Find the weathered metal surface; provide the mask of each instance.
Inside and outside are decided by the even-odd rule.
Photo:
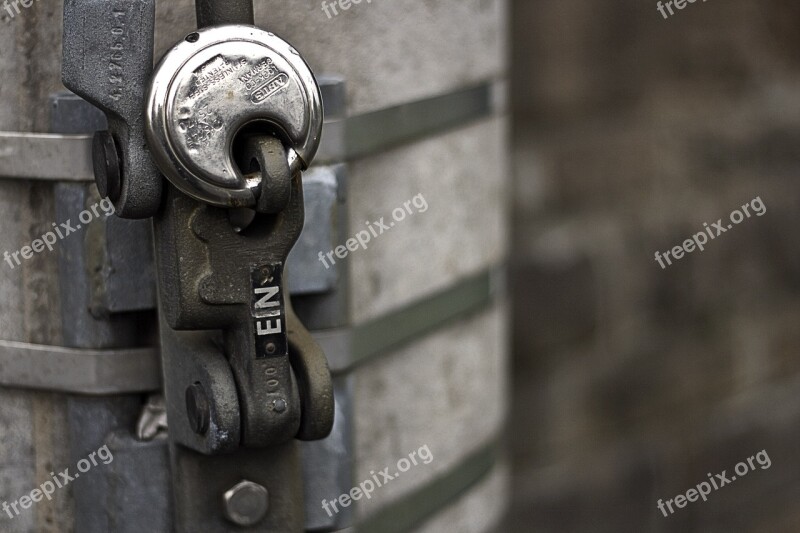
[[[156,294],[151,221],[123,219],[115,216],[111,216],[100,221],[92,228],[103,234],[93,246],[87,245],[89,256],[94,261],[89,265],[91,274],[91,302],[90,307],[95,314],[114,314],[153,310],[156,305]],[[152,314],[138,314],[139,336],[141,343],[142,329],[142,322],[155,323]]]
[[[93,530],[76,527],[76,531],[83,533],[140,533],[146,531],[165,533],[173,531],[173,500],[170,493],[170,468],[167,438],[158,438],[148,441],[140,441],[127,431],[116,431],[108,435],[105,441],[114,457],[113,462],[94,473],[105,476],[107,491],[93,501],[86,501],[85,512],[89,504],[100,508],[108,517],[107,528]]]
[[[300,407],[291,395],[297,394],[286,355],[275,349],[275,357],[282,356],[282,370],[277,368],[278,358],[257,356],[257,350],[268,348],[255,345],[257,321],[251,315],[254,302],[253,276],[257,269],[270,269],[265,278],[266,284],[283,264],[302,227],[302,191],[297,180],[293,180],[292,206],[271,220],[261,220],[239,233],[235,232],[225,210],[198,204],[170,188],[165,211],[156,220],[156,246],[162,311],[170,331],[161,330],[162,337],[189,333],[180,330],[229,329],[225,349],[238,384],[229,394],[239,397],[243,434],[239,438],[255,446],[259,438],[270,438],[262,432],[269,427],[277,428],[273,417],[288,421],[299,414],[289,410],[282,413],[256,409],[254,405],[266,405],[280,397],[267,390],[266,372],[272,370],[283,387],[283,398],[291,408]],[[182,431],[184,388],[199,380],[205,387],[212,404],[216,403],[215,395],[218,391],[198,376],[191,378],[194,357],[184,348],[182,357],[163,346],[163,355],[168,409],[170,414],[172,437],[183,444],[208,453],[214,451],[216,445],[237,447],[240,443],[214,439],[211,431],[204,436]],[[220,348],[212,346],[207,350],[208,357],[219,359],[224,366],[229,364]],[[235,428],[215,423],[212,409],[212,426],[230,434]],[[230,421],[239,426],[239,414]],[[278,279],[276,287],[283,290]],[[182,369],[178,375],[173,367]]]
[[[69,431],[69,448],[71,464],[75,464],[106,444],[106,439],[111,432],[133,424],[139,405],[137,396],[92,398],[71,396],[67,399]],[[76,530],[89,533],[98,533],[111,530],[110,525],[111,517],[105,505],[98,505],[98,501],[105,503],[112,480],[109,476],[108,466],[101,463],[90,473],[74,480],[73,488],[76,510]]]
[[[331,500],[339,495],[348,493],[354,485],[352,473],[355,458],[353,408],[353,376],[343,376],[334,379],[335,412],[334,425],[330,434],[325,440],[301,442],[305,501],[305,513],[306,529],[313,531],[338,531],[352,524],[352,508],[343,508],[339,513],[331,514],[326,512],[321,504],[323,499]],[[331,357],[331,352],[326,351],[326,356]]]
[[[244,130],[279,138],[288,148],[286,155],[292,174],[306,170],[314,158],[319,146],[323,121],[323,112],[320,91],[311,69],[291,45],[270,32],[246,25],[226,25],[202,29],[189,35],[170,50],[160,61],[153,74],[146,102],[147,139],[153,159],[169,181],[186,195],[206,203],[222,207],[245,207],[259,209],[264,193],[259,175],[246,175],[234,159]]]
[[[299,451],[299,442],[293,441],[265,449],[242,449],[231,455],[207,456],[178,445],[172,447],[173,488],[175,496],[175,531],[182,533],[228,533],[232,531],[273,532],[302,532],[304,527],[302,503],[303,498]],[[244,530],[237,527],[224,516],[224,494],[244,479],[263,486],[269,494],[269,511],[263,519],[255,525]]]
[[[15,132],[0,132],[0,178],[36,179],[66,181],[94,181],[92,158],[91,135],[71,135]]]
[[[287,262],[288,284],[291,294],[297,295],[332,292],[340,279],[340,265],[328,265],[328,269],[319,259],[319,253],[333,250],[340,241],[338,229],[341,218],[340,186],[339,174],[334,167],[315,167],[303,174],[303,185],[305,201],[305,221],[300,237],[290,253]]]
[[[0,341],[0,385],[13,387],[96,395],[143,392],[157,390],[160,386],[157,352],[151,348],[115,349],[80,349],[6,341]]]
[[[241,527],[248,527],[256,525],[262,520],[269,510],[269,494],[266,488],[248,480],[243,480],[227,491],[223,496],[226,519]]]
[[[334,394],[332,380],[325,353],[297,316],[291,304],[291,300],[287,298],[287,325],[289,336],[289,350],[293,373],[299,383],[301,422],[296,437],[301,440],[310,441],[323,439],[330,434],[334,421]]]
[[[112,197],[119,215],[128,218],[146,218],[152,216],[159,206],[164,181],[148,152],[145,139],[144,95],[152,69],[155,11],[155,0],[64,0],[64,31],[62,76],[64,85],[107,113],[110,132],[115,141],[121,168],[121,180],[118,197]],[[105,174],[101,168],[96,176]]]
[[[140,409],[139,392],[160,389],[160,368],[157,350],[151,349],[118,352],[111,347],[138,345],[147,339],[141,335],[155,317],[143,318],[140,313],[127,313],[123,316],[114,315],[114,311],[127,311],[141,308],[128,302],[149,294],[153,298],[154,290],[135,286],[148,272],[147,265],[134,267],[142,261],[152,261],[152,253],[141,243],[149,241],[149,223],[102,217],[93,221],[91,229],[83,227],[72,238],[61,241],[59,249],[59,277],[62,299],[62,322],[65,345],[91,350],[73,350],[75,356],[64,364],[64,371],[51,373],[50,366],[62,356],[52,355],[14,360],[13,366],[19,363],[38,365],[30,372],[44,380],[39,385],[52,391],[59,385],[45,379],[52,376],[68,392],[81,394],[94,393],[115,394],[107,397],[68,396],[66,402],[70,430],[69,449],[73,464],[106,443],[111,432],[130,432]],[[166,492],[167,486],[152,488],[161,479],[166,479],[166,454],[160,459],[142,455],[145,466],[133,467],[118,450],[113,450],[117,462],[96,470],[92,475],[75,479],[72,489],[76,510],[75,529],[85,533],[120,532],[141,529],[145,520],[140,509],[149,509],[148,526],[165,531],[163,518],[157,510],[168,508],[166,493],[153,498],[154,491]],[[58,133],[77,133],[105,128],[106,119],[102,112],[71,92],[51,95],[51,131]],[[84,183],[58,183],[55,187],[57,220],[68,220],[98,199],[92,185]],[[136,289],[118,296],[114,288],[120,286]],[[140,228],[138,241],[126,228]],[[65,376],[77,376],[80,380],[64,383]],[[130,370],[135,356],[140,364]],[[128,502],[135,494],[136,502],[132,505]],[[107,368],[102,372],[95,372],[94,368]]]
[[[180,531],[229,531],[231,523],[264,531],[302,531],[303,525],[301,474],[296,437],[318,439],[328,435],[333,421],[333,390],[324,355],[292,311],[282,276],[288,254],[303,229],[303,191],[299,170],[306,169],[317,147],[306,151],[302,143],[287,149],[279,139],[265,136],[248,144],[245,156],[261,162],[260,194],[270,191],[276,199],[258,200],[259,211],[279,211],[270,215],[257,212],[249,224],[232,223],[230,212],[207,205],[200,205],[169,185],[166,200],[154,221],[166,400],[169,419],[176,529]],[[219,23],[223,16],[217,3],[197,4],[199,25]],[[198,193],[197,180],[187,185],[172,175],[173,185],[195,197],[214,203],[214,198]],[[218,28],[191,34],[184,46],[224,31]],[[321,103],[316,110],[306,97],[307,112],[318,115],[321,128]],[[213,154],[217,158],[230,154],[230,143]],[[294,169],[292,158],[287,157],[296,148],[300,164]],[[183,391],[188,416],[181,416],[181,395]],[[319,103],[319,90],[312,76],[311,85]],[[171,72],[169,55],[161,66]],[[222,343],[215,333],[206,330],[223,330]],[[292,126],[292,120],[278,120],[281,126]],[[252,500],[242,513],[242,498]],[[281,186],[290,191],[283,203]],[[235,201],[227,207],[248,207]],[[156,123],[166,116],[156,113]],[[184,342],[191,338],[194,350]],[[215,181],[202,181],[202,188]],[[166,115],[168,122],[179,119]],[[236,452],[219,456],[220,451]]]

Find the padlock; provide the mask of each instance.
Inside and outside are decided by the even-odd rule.
[[[189,196],[215,206],[257,208],[261,193],[268,194],[269,188],[261,183],[261,173],[249,174],[237,164],[234,153],[238,142],[248,132],[279,137],[287,149],[287,162],[292,174],[306,169],[315,155],[320,141],[323,119],[321,94],[311,69],[294,48],[276,35],[251,26],[227,25],[203,29],[190,34],[166,54],[153,74],[146,106],[148,144],[158,167],[174,186]]]

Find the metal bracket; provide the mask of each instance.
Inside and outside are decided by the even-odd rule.
[[[96,143],[93,152],[94,175],[103,196],[108,196],[114,203],[120,216],[127,218],[150,218],[159,207],[163,188],[163,178],[154,163],[146,146],[144,106],[145,91],[153,66],[152,61],[154,44],[155,0],[65,0],[62,79],[65,86],[105,112],[108,118],[109,131],[95,136]]]

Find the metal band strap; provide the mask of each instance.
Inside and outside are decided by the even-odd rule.
[[[329,88],[322,79],[323,94],[330,94],[326,111],[330,118],[326,120],[323,138],[316,160],[320,163],[345,161],[367,156],[407,143],[427,138],[490,116],[502,110],[503,83],[490,81],[449,93],[342,119],[341,103],[336,102],[337,82],[332,81]],[[94,180],[92,158],[92,134],[69,135],[9,132],[0,132],[0,178],[90,182]]]
[[[433,331],[437,330],[457,319],[481,310],[489,305],[504,286],[504,270],[499,268],[484,271],[462,280],[439,292],[414,302],[407,306],[355,327],[353,335],[352,356],[348,370],[375,357],[414,341]]]
[[[503,92],[499,84],[490,82],[458,90],[451,93],[424,99],[335,121],[326,122],[322,145],[317,158],[323,162],[349,161],[382,152],[395,147],[433,136],[487,117],[500,110],[502,106],[499,101]]]
[[[49,346],[2,340],[0,344],[0,385],[27,388],[95,395],[143,392],[159,389],[161,379],[160,365],[156,351],[150,348],[126,349],[78,349],[54,346]]]
[[[81,349],[31,344],[11,341],[0,341],[0,385],[94,395],[132,393],[159,390],[161,382],[158,350],[154,348],[116,349]],[[342,330],[331,335],[324,332],[314,335],[329,357],[331,370],[336,374],[343,374],[377,357],[445,326],[453,321],[484,309],[492,303],[504,285],[504,271],[500,266],[464,279],[435,294],[416,301],[405,307],[350,329]]]
[[[403,533],[411,531],[453,503],[487,477],[499,461],[501,447],[498,440],[493,440],[468,456],[458,464],[431,482],[369,517],[357,526],[357,530],[372,533]]]
[[[75,135],[6,132],[0,132],[0,177],[6,178],[90,182],[94,180],[92,157],[92,135],[83,134]]]

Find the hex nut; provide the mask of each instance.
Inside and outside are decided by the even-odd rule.
[[[224,493],[223,497],[225,514],[230,521],[237,525],[245,527],[255,525],[265,517],[269,509],[269,498],[267,489],[261,485],[247,480],[243,480]]]

